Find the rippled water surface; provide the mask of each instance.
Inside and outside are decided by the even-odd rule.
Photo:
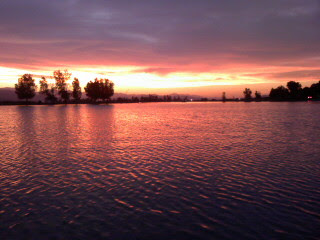
[[[0,106],[0,239],[320,239],[320,103],[147,103],[142,104],[44,106]]]

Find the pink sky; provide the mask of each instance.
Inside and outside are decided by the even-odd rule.
[[[233,0],[223,1],[193,1],[189,0],[161,1],[144,0],[140,1],[89,1],[75,0],[50,2],[37,0],[25,1],[0,1],[0,87],[13,87],[20,75],[27,73],[50,76],[55,69],[67,69],[80,79],[82,85],[96,77],[106,77],[115,82],[116,92],[143,93],[189,93],[212,97],[220,97],[223,90],[235,97],[241,96],[244,87],[250,87],[253,91],[258,90],[267,95],[271,87],[282,85],[291,80],[300,81],[304,87],[320,80],[320,10],[318,1],[289,0],[285,1],[239,1]]]

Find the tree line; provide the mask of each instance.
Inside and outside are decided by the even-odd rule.
[[[287,87],[281,86],[276,87],[278,88],[272,88],[269,95],[270,100],[281,101],[290,101],[309,100],[315,100],[320,98],[320,81],[317,83],[312,84],[310,87],[306,87],[302,88],[302,86],[299,82],[291,81],[287,83]]]
[[[53,103],[62,102],[67,103],[72,100],[72,101],[78,103],[81,99],[82,93],[78,77],[73,79],[71,87],[68,83],[72,75],[66,70],[55,70],[52,77],[55,81],[55,83],[48,83],[46,77],[41,77],[39,93],[44,96],[47,103]],[[312,86],[302,88],[302,86],[299,82],[289,81],[286,86],[280,86],[271,89],[268,97],[263,97],[259,91],[255,91],[253,98],[251,88],[245,88],[243,92],[244,97],[242,101],[264,101],[268,100],[273,101],[292,101],[315,100],[320,100],[320,81],[311,85]],[[86,95],[90,102],[97,102],[100,98],[102,102],[111,101],[111,98],[114,94],[114,83],[108,79],[96,79],[89,81],[84,88]],[[38,87],[35,83],[35,80],[31,74],[25,74],[18,79],[18,83],[15,86],[15,92],[19,99],[25,99],[27,102],[35,96]],[[188,101],[187,97],[182,98],[178,97],[172,97],[168,95],[161,97],[149,94],[149,96],[141,96],[140,99],[133,97],[130,99],[122,98],[118,98],[116,102],[157,102]],[[227,99],[225,91],[222,95],[222,101],[240,101],[240,99]],[[208,98],[202,98],[201,101],[208,101]]]
[[[246,88],[243,92],[244,98],[241,100],[246,101],[260,101],[264,100],[277,101],[293,101],[316,100],[320,100],[320,81],[311,85],[310,87],[304,87],[303,89],[301,83],[293,81],[288,81],[286,87],[281,85],[276,88],[271,89],[268,97],[263,97],[259,91],[255,91],[255,97],[252,96],[252,92],[250,88]],[[222,94],[222,101],[231,101],[234,99],[227,99],[225,91]]]
[[[55,83],[48,83],[46,77],[41,77],[40,84],[39,94],[45,96],[45,101],[49,103],[54,103],[61,102],[68,103],[71,99],[75,102],[79,102],[81,98],[82,94],[80,83],[78,78],[74,78],[72,82],[72,87],[71,91],[68,82],[70,79],[72,74],[67,71],[69,70],[60,71],[62,70],[57,70],[53,72],[53,77],[52,77],[55,81]],[[99,79],[97,78],[93,81],[89,81],[84,89],[86,94],[90,101],[95,102],[100,98],[103,102],[110,101],[111,96],[114,94],[114,83],[108,79]],[[37,88],[39,87],[35,84],[35,80],[31,74],[25,74],[19,78],[17,84],[15,84],[15,92],[19,99],[23,99],[27,102],[34,97],[35,97]]]

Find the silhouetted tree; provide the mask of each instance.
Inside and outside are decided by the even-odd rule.
[[[95,102],[96,102],[96,100],[100,98],[100,84],[97,78],[93,81],[88,82],[85,88],[84,87],[87,97],[88,97]]]
[[[54,71],[53,75],[56,82],[56,86],[58,93],[64,101],[65,102],[69,101],[70,95],[67,88],[68,87],[67,82],[70,78],[71,77],[71,73],[68,72],[68,70],[60,71],[61,70],[58,70]]]
[[[287,84],[287,89],[288,87],[290,97],[292,100],[296,100],[301,99],[302,95],[302,87],[300,83],[298,82],[293,81],[289,81]]]
[[[244,92],[243,90],[244,98],[246,101],[249,101],[253,98],[251,97],[252,91],[249,89],[251,88],[245,88]]]
[[[97,78],[93,81],[88,82],[86,87],[85,88],[86,95],[95,102],[98,99],[102,99],[104,102],[107,98],[109,100],[114,93],[114,83],[108,79],[102,79],[98,80]]]
[[[48,89],[48,85],[47,81],[45,77],[41,77],[41,79],[39,83],[40,83],[40,89],[39,93],[45,95],[46,95],[49,90]]]
[[[25,99],[27,103],[28,101],[28,99],[32,99],[35,96],[36,88],[35,82],[31,74],[25,74],[20,78],[18,80],[18,84],[15,84],[15,92],[17,95],[19,99]]]
[[[283,87],[285,86],[280,86],[276,88],[272,88],[269,95],[271,101],[272,100],[282,101],[291,100],[315,100],[320,99],[320,81],[317,83],[312,84],[310,87],[306,87],[302,88],[301,84],[298,82],[293,81],[289,81],[287,84],[287,88]]]
[[[139,102],[139,98],[137,97],[132,96],[131,99],[132,102]]]
[[[106,99],[110,100],[111,96],[113,96],[114,92],[114,83],[108,79],[101,79],[99,80],[100,86],[100,97],[104,102]]]
[[[311,96],[312,98],[312,95],[311,88],[307,87],[304,87],[301,91],[301,93],[302,97],[300,98],[307,99]]]
[[[166,95],[163,97],[164,101],[171,102],[172,101],[172,97],[170,95]]]
[[[224,91],[222,94],[222,101],[225,102],[226,100],[226,93]]]
[[[64,102],[67,103],[69,101],[70,97],[70,92],[69,94],[68,90],[64,90],[60,92],[60,95]]]
[[[50,86],[52,87],[50,88],[46,98],[46,101],[48,101],[52,103],[58,102],[56,101],[58,100],[55,94],[55,88],[54,86]]]
[[[46,103],[47,102],[49,102],[53,103],[57,101],[57,99],[55,95],[55,86],[53,85],[52,84],[49,90],[49,85],[45,77],[42,77],[40,81],[40,94],[47,96],[45,98]]]
[[[81,98],[82,93],[81,90],[80,84],[78,78],[74,78],[74,81],[72,83],[73,88],[72,95],[74,99],[74,100],[79,101]]]
[[[255,100],[257,101],[261,101],[262,97],[260,92],[256,91],[255,94]]]
[[[310,95],[315,99],[316,99],[320,98],[320,81],[317,83],[315,83],[311,85],[310,90]]]
[[[283,86],[280,86],[275,89],[273,87],[270,92],[269,96],[271,100],[279,100],[277,101],[287,100],[289,97],[289,93],[288,89]]]
[[[173,99],[173,101],[180,102],[181,100],[181,98],[179,94],[178,96],[174,96]]]

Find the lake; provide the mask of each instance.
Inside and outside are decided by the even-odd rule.
[[[0,239],[320,239],[320,102],[278,103],[263,102],[259,103],[233,103],[155,103],[99,105],[11,106],[0,106]]]

